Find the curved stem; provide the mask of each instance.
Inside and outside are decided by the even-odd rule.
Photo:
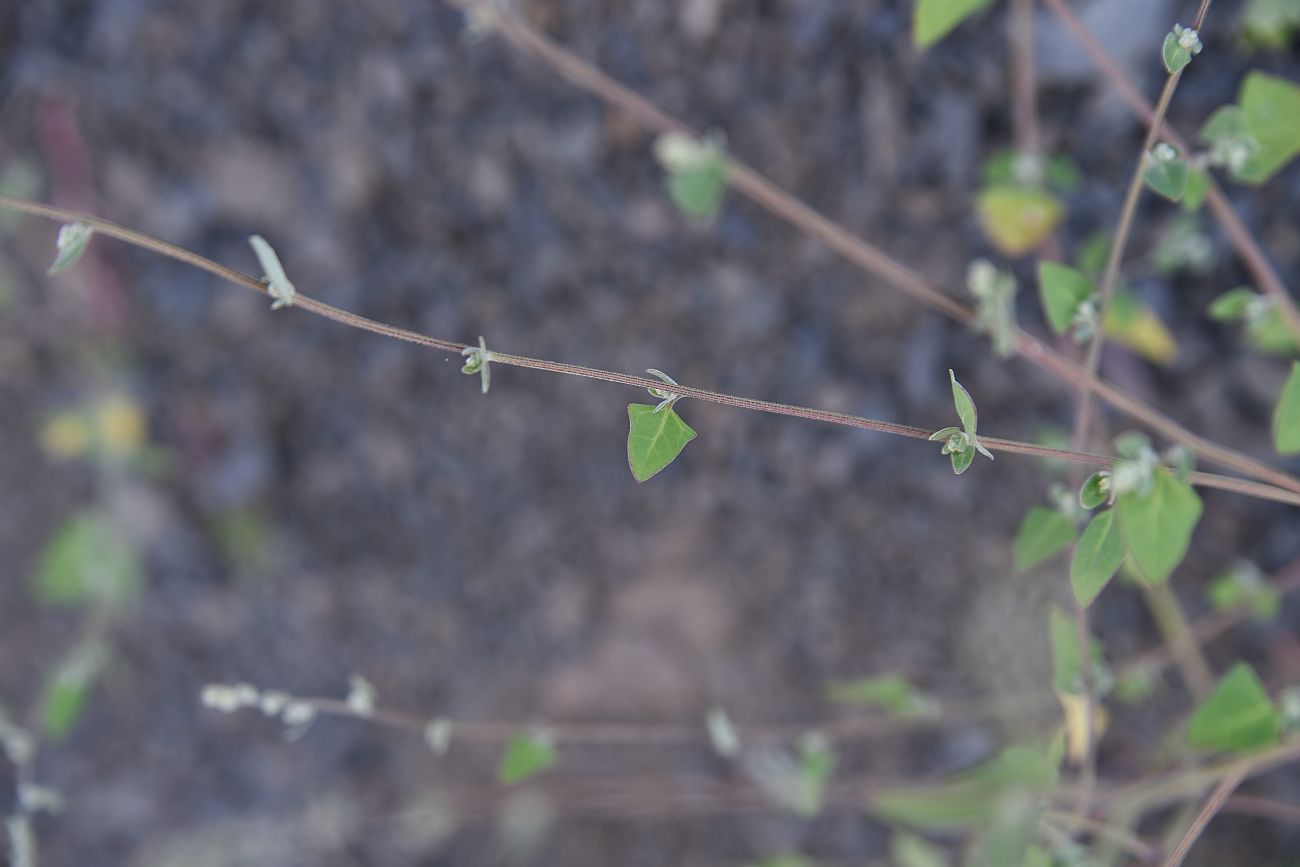
[[[97,232],[204,270],[227,281],[269,296],[269,289],[258,279],[165,241],[88,214],[0,195],[0,207],[63,222],[79,222],[92,226]],[[673,386],[674,394],[727,406],[876,431],[921,440],[929,440],[931,430],[826,410],[761,400],[680,384]],[[471,345],[407,330],[346,311],[298,292],[292,305],[354,328],[458,355]],[[493,351],[492,363],[563,374],[641,388],[662,388],[660,379]],[[981,442],[992,451],[1061,460],[1093,466],[1109,466],[1112,457],[1049,447],[1009,439],[980,436]],[[1198,472],[1190,475],[1194,484],[1300,506],[1300,494],[1261,483]]]

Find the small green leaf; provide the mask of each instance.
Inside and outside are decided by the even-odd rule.
[[[60,229],[56,239],[57,255],[55,260],[47,271],[47,275],[55,275],[69,269],[77,263],[84,253],[93,233],[93,228],[86,224],[78,222],[64,224]]]
[[[1173,201],[1180,201],[1185,194],[1189,179],[1190,170],[1186,160],[1176,155],[1171,146],[1162,143],[1148,158],[1143,177],[1146,185],[1159,194]]]
[[[917,0],[913,20],[913,44],[919,48],[925,48],[940,40],[967,18],[989,6],[994,0]]]
[[[995,247],[1007,255],[1016,256],[1026,253],[1042,244],[1056,227],[1064,215],[1064,207],[1056,197],[1040,189],[1010,185],[999,185],[984,189],[977,198],[977,210],[983,230]]]
[[[88,643],[78,647],[52,671],[45,684],[42,706],[43,731],[50,739],[57,742],[66,738],[82,715],[86,700],[103,666],[105,655],[105,649],[97,643]]]
[[[1252,303],[1262,297],[1252,289],[1244,286],[1235,288],[1215,299],[1211,303],[1207,310],[1209,317],[1215,321],[1226,322],[1242,321],[1246,319]]]
[[[1189,722],[1187,733],[1188,742],[1194,746],[1236,751],[1252,750],[1275,743],[1279,734],[1279,717],[1277,711],[1252,668],[1245,663],[1238,663],[1220,681],[1210,696],[1196,711]]]
[[[833,702],[879,708],[901,718],[918,718],[934,716],[939,705],[935,699],[912,685],[907,679],[898,674],[887,674],[869,678],[835,682],[827,686],[827,697]]]
[[[1111,482],[1111,473],[1107,471],[1102,471],[1093,474],[1087,478],[1079,490],[1079,503],[1084,509],[1092,510],[1108,501]]]
[[[1078,305],[1093,295],[1095,288],[1092,280],[1076,269],[1055,262],[1039,261],[1038,276],[1041,300],[1050,326],[1057,335],[1064,334],[1070,329]]]
[[[143,578],[138,555],[131,543],[103,517],[92,511],[69,518],[45,548],[34,581],[35,596],[43,603],[58,606],[76,605],[84,602],[95,601],[117,608],[129,606],[138,598],[142,588]]]
[[[1115,510],[1107,510],[1098,514],[1092,519],[1079,540],[1070,569],[1070,580],[1076,599],[1081,606],[1087,607],[1101,592],[1117,571],[1125,556],[1124,543],[1116,523]]]
[[[868,809],[884,819],[923,829],[948,830],[984,826],[990,821],[1003,795],[1019,792],[1045,792],[1055,784],[1055,773],[1039,750],[1014,745],[987,762],[953,776],[949,781],[930,785],[885,790],[868,798]]]
[[[1172,32],[1167,34],[1162,46],[1162,57],[1165,68],[1169,74],[1177,73],[1189,64],[1193,53],[1180,45],[1177,36]]]
[[[552,767],[557,759],[556,751],[548,738],[540,734],[530,734],[515,737],[508,743],[500,761],[498,772],[498,780],[504,784],[512,784],[524,781]]]
[[[1280,592],[1267,582],[1257,568],[1251,563],[1243,562],[1219,577],[1208,588],[1207,597],[1212,606],[1219,611],[1248,608],[1256,619],[1267,622],[1275,619],[1280,607]]]
[[[1183,208],[1188,211],[1196,211],[1202,206],[1209,191],[1210,185],[1210,178],[1208,170],[1201,166],[1190,166],[1189,172],[1185,186],[1185,190],[1181,202]]]
[[[1238,177],[1250,183],[1258,184],[1267,180],[1300,152],[1300,87],[1285,79],[1253,70],[1247,77],[1240,91],[1238,102],[1248,123],[1250,132],[1259,146],[1246,162]]]
[[[683,214],[693,219],[710,222],[715,218],[721,206],[727,183],[728,163],[720,139],[713,137],[702,140],[682,133],[669,133],[660,137],[655,146],[655,154],[667,174],[667,185],[671,199]]]
[[[1043,507],[1034,507],[1026,515],[1019,529],[1015,542],[1015,570],[1024,571],[1048,559],[1075,541],[1076,533],[1073,521],[1056,510]]]
[[[1300,453],[1300,362],[1293,362],[1291,372],[1284,386],[1275,409],[1272,424],[1274,443],[1279,454],[1288,455]]]
[[[634,476],[638,482],[643,482],[652,477],[671,463],[697,434],[694,430],[681,419],[671,406],[656,412],[654,405],[629,404],[628,411],[630,425],[627,449],[629,465]]]
[[[967,391],[956,379],[954,370],[950,369],[950,378],[955,407],[959,417],[966,432],[973,437],[977,434],[978,419],[977,412],[974,402]]]
[[[974,446],[970,446],[963,450],[950,453],[951,464],[955,475],[961,475],[971,466],[975,454],[975,450]]]
[[[1159,468],[1155,471],[1153,490],[1145,497],[1136,491],[1119,496],[1115,509],[1118,514],[1118,522],[1133,564],[1146,581],[1154,583],[1164,582],[1185,555],[1194,529],[1202,510],[1201,500],[1189,484],[1180,480],[1167,469]]]

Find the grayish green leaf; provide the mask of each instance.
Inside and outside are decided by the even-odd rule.
[[[144,581],[137,551],[125,535],[102,516],[94,512],[86,512],[68,519],[45,548],[35,580],[34,588],[38,599],[45,604],[62,606],[96,602],[115,608],[127,607],[138,599]]]
[[[265,239],[256,234],[249,237],[249,242],[252,247],[264,273],[264,280],[273,299],[272,310],[293,305],[297,290],[288,278],[275,251]]]
[[[1065,334],[1070,328],[1079,305],[1094,294],[1095,288],[1092,280],[1076,269],[1054,262],[1040,260],[1038,267],[1038,277],[1041,301],[1050,326],[1056,334]]]
[[[46,272],[50,275],[55,275],[69,269],[79,261],[85,251],[93,232],[93,228],[86,224],[78,222],[63,224],[59,231],[56,240],[57,254],[56,259]]]
[[[991,4],[994,0],[917,0],[914,12],[912,33],[913,44],[919,48],[925,48],[940,40],[963,21]]]

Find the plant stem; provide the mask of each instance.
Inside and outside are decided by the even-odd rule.
[[[1180,867],[1188,853],[1205,828],[1222,807],[1224,803],[1236,788],[1241,784],[1250,769],[1243,763],[1238,769],[1226,775],[1207,799],[1204,805],[1169,856],[1164,862],[1163,867]]]
[[[57,221],[86,223],[102,234],[198,268],[233,283],[269,296],[269,291],[262,281],[172,244],[92,215],[0,195],[0,206]],[[671,390],[679,395],[721,405],[870,430],[926,441],[932,433],[929,429],[871,419],[844,413],[760,400],[675,383]],[[434,337],[383,323],[341,309],[298,292],[292,305],[357,329],[460,355],[470,344]],[[662,388],[664,384],[660,379],[493,351],[491,362],[642,388]],[[980,440],[989,450],[1061,460],[1092,466],[1110,466],[1112,457],[1049,447],[1005,438],[980,436]],[[1235,492],[1248,496],[1300,506],[1300,494],[1261,483],[1200,472],[1190,474],[1192,484]]]
[[[1124,829],[1080,815],[1059,811],[1049,810],[1042,815],[1045,820],[1073,829],[1085,831],[1099,838],[1114,842],[1142,863],[1154,863],[1160,851],[1156,847]]]
[[[1300,310],[1257,240],[1246,226],[1220,186],[1211,178],[1206,202],[1209,209],[1253,276],[1261,291],[1276,299],[1283,317],[1293,334],[1300,340]],[[1043,0],[1065,28],[1089,56],[1099,70],[1119,91],[1122,98],[1137,116],[1149,124],[1154,120],[1154,109],[1063,0]],[[1163,126],[1161,135],[1164,140],[1186,152],[1190,151],[1187,139],[1167,123]]]
[[[1213,689],[1214,678],[1213,671],[1206,660],[1177,599],[1167,582],[1152,584],[1143,582],[1141,585],[1149,608],[1166,643],[1189,689],[1198,701],[1204,699]]]
[[[1136,215],[1138,205],[1145,182],[1144,177],[1149,155],[1159,138],[1164,120],[1185,66],[1167,76],[1158,100],[1136,165],[1130,179],[1099,287],[1098,324],[1089,343],[1084,364],[1085,369],[1091,376],[1098,373],[1101,351],[1105,341],[1105,327],[1118,279],[1119,270]],[[1092,408],[1092,393],[1085,390],[1081,392],[1079,409],[1076,418],[1072,445],[1078,450],[1087,441]],[[1201,6],[1193,27],[1199,31],[1211,0],[1201,0]]]
[[[920,275],[806,205],[739,161],[728,159],[728,183],[767,210],[815,238],[860,268],[956,321],[968,325],[975,323],[976,311],[927,283]],[[1182,443],[1204,459],[1290,491],[1300,492],[1300,481],[1250,457],[1193,434],[1144,402],[1097,377],[1018,328],[1013,347],[1022,357],[1075,387],[1096,393],[1099,398],[1173,442]],[[538,32],[512,12],[486,0],[448,0],[459,7],[487,7],[495,17],[498,32],[514,47],[542,62],[577,87],[601,99],[647,129],[660,134],[670,132],[697,135],[693,129]]]
[[[1190,798],[1218,784],[1226,777],[1245,766],[1245,778],[1300,760],[1300,737],[1293,737],[1273,747],[1253,753],[1248,756],[1197,768],[1174,772],[1158,779],[1138,781],[1099,796],[1099,800],[1107,815],[1149,811]]]

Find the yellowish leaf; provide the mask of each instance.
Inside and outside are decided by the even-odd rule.
[[[977,208],[982,228],[992,243],[1004,254],[1014,256],[1029,252],[1043,243],[1063,218],[1063,206],[1059,200],[1043,190],[1012,185],[996,185],[982,190],[977,201]]]

